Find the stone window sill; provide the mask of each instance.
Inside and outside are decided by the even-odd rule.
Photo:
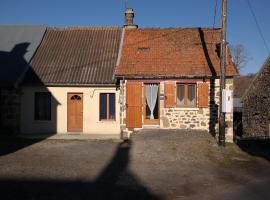
[[[187,108],[189,107],[180,107],[182,108],[177,107],[176,109],[175,107],[175,110],[184,111],[197,111],[200,109],[196,107],[191,108],[193,107]]]
[[[101,120],[97,122],[99,123],[115,123],[116,122],[115,118],[114,120]]]

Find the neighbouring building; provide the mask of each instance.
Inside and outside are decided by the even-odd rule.
[[[270,138],[270,58],[269,56],[261,68],[252,81],[249,87],[245,92],[242,98],[242,109],[243,117],[242,115],[243,127],[243,138]]]
[[[0,25],[0,67],[1,71],[0,76],[0,132],[4,134],[17,133],[20,129],[20,106],[21,102],[20,99],[21,91],[19,86],[25,73],[29,67],[29,63],[33,57],[41,41],[46,30],[46,26],[22,26]]]
[[[121,89],[121,119],[123,129],[130,130],[145,128],[190,129],[196,129],[209,131],[216,136],[218,121],[219,97],[219,79],[220,71],[219,46],[221,35],[221,29],[201,28],[128,28],[124,29],[124,38],[121,47],[121,55],[116,70],[116,76]],[[227,90],[233,90],[233,77],[239,74],[229,54],[228,60],[226,86]],[[226,114],[226,120],[227,124],[226,133],[227,141],[232,141],[233,133],[233,112]]]
[[[234,87],[233,94],[233,119],[234,125],[233,123],[234,129],[234,135],[235,139],[242,136],[243,132],[242,113],[242,97],[252,81],[255,75],[250,75],[246,76],[240,76],[234,77],[233,83]]]
[[[21,133],[44,133],[48,134],[61,133],[80,133],[93,134],[116,135],[118,138],[120,134],[120,117],[119,91],[116,85],[114,77],[114,73],[119,51],[119,46],[121,41],[122,29],[117,27],[69,27],[65,28],[48,28],[41,44],[35,56],[31,62],[30,67],[23,82],[22,88],[21,105]]]

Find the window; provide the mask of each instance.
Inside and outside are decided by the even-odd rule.
[[[115,94],[113,93],[100,93],[100,120],[115,120]]]
[[[78,95],[73,95],[71,98],[71,100],[81,100],[81,97]]]
[[[51,120],[51,94],[48,92],[36,92],[35,95],[35,113],[34,111],[35,116],[35,120]]]
[[[194,84],[177,84],[177,100],[176,102],[178,106],[181,106],[185,107],[189,106],[192,107],[196,106],[196,85]]]
[[[139,47],[138,50],[140,53],[146,53],[150,51],[150,48],[148,47]]]

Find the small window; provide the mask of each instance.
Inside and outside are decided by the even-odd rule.
[[[115,120],[115,94],[113,93],[100,93],[100,120]]]
[[[51,93],[47,92],[36,92],[35,95],[35,120],[51,120]]]
[[[140,47],[139,46],[138,51],[142,53],[146,53],[150,51],[150,48],[148,47]]]
[[[71,100],[81,100],[81,97],[78,95],[73,95],[71,98]]]
[[[176,101],[178,106],[189,107],[189,106],[192,107],[196,106],[196,85],[194,84],[177,84],[177,101]]]

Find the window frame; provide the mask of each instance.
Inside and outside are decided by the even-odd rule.
[[[34,121],[52,121],[52,94],[49,92],[35,92],[34,95]],[[39,94],[48,94],[50,96],[49,101],[50,99],[49,104],[49,117],[45,119],[42,119],[38,118],[37,113],[38,106],[37,105],[37,95]]]
[[[183,108],[196,108],[197,106],[197,84],[195,83],[176,83],[176,91],[175,89],[176,96],[175,94],[176,98],[176,107]],[[194,90],[195,88],[195,104],[193,105],[187,103],[188,101],[188,86],[191,85],[195,87]],[[178,85],[183,85],[184,87],[184,104],[178,104]]]
[[[109,92],[109,93],[104,92],[103,94],[103,92],[99,94],[99,121],[116,121],[116,94],[114,93]],[[101,95],[104,94],[106,95],[106,102],[107,100],[106,107],[106,119],[101,119]],[[109,102],[110,98],[110,94],[113,94],[114,96],[114,118],[112,119],[110,119],[110,100]]]

